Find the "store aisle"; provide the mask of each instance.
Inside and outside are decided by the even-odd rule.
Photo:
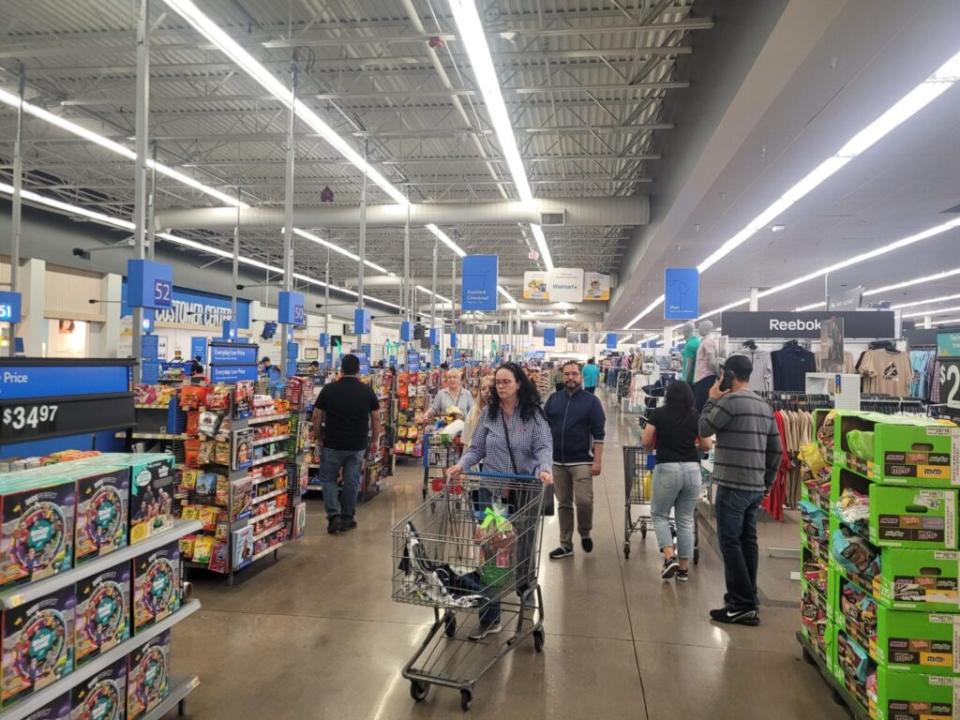
[[[547,640],[543,655],[536,655],[529,639],[492,669],[475,688],[472,718],[620,718],[664,720],[686,717],[747,720],[771,717],[837,719],[846,717],[814,670],[802,662],[794,634],[799,625],[797,608],[763,607],[761,627],[717,627],[707,620],[707,611],[721,600],[723,577],[719,557],[705,541],[700,561],[686,586],[660,582],[652,532],[645,544],[635,535],[630,560],[622,557],[623,493],[621,444],[632,436],[636,416],[619,416],[610,408],[604,475],[596,485],[595,551],[587,556],[579,547],[573,559],[550,562],[545,554],[558,543],[556,518],[546,519],[540,579],[544,587]],[[327,536],[321,500],[311,500],[307,537],[281,551],[281,561],[239,578],[234,588],[200,578],[193,586],[204,607],[174,634],[175,667],[200,674],[201,684],[188,703],[189,719],[336,718],[343,720],[455,717],[460,714],[458,693],[433,687],[425,703],[415,704],[399,671],[421,640],[432,618],[431,610],[390,602],[391,554],[390,527],[420,502],[420,469],[405,466],[378,497],[360,507],[359,528],[346,536]]]

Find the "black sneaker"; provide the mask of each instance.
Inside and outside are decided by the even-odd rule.
[[[592,552],[593,548],[593,540],[589,537],[583,537],[581,540],[581,544],[584,551],[588,553]]]
[[[339,517],[331,517],[328,522],[328,533],[333,535],[340,534],[342,531],[341,523]]]
[[[340,531],[344,532],[357,528],[357,522],[353,519],[342,516],[339,519]]]
[[[679,564],[674,555],[673,557],[664,559],[663,566],[661,572],[661,578],[665,580],[672,579],[677,573],[679,569]]]
[[[712,621],[728,624],[738,624],[751,626],[755,626],[759,625],[759,613],[757,609],[743,610],[735,610],[725,607],[709,611]]]
[[[676,573],[675,579],[680,582],[687,582],[689,579],[689,570],[678,569]]]
[[[553,560],[566,558],[574,556],[574,552],[572,548],[570,549],[560,546],[549,553],[549,558]]]

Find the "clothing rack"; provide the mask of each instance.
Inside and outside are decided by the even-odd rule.
[[[811,411],[816,409],[833,408],[833,400],[829,394],[818,394],[799,391],[763,391],[758,394],[770,404],[775,410],[800,411]]]
[[[905,398],[871,394],[861,394],[861,410],[886,414],[910,413],[919,414],[927,414],[927,404],[922,398]]]

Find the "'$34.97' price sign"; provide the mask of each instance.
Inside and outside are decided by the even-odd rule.
[[[59,407],[53,404],[42,404],[27,406],[19,405],[2,408],[2,424],[7,430],[20,431],[28,428],[35,430],[54,423]]]

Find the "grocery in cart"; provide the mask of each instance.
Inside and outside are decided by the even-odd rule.
[[[393,528],[393,601],[433,608],[434,622],[416,653],[403,668],[403,677],[411,681],[411,697],[422,702],[432,684],[459,690],[464,712],[471,706],[473,687],[493,665],[529,635],[537,652],[544,646],[542,593],[538,581],[542,523],[543,485],[532,477],[477,472],[446,483],[438,499],[425,502]]]

